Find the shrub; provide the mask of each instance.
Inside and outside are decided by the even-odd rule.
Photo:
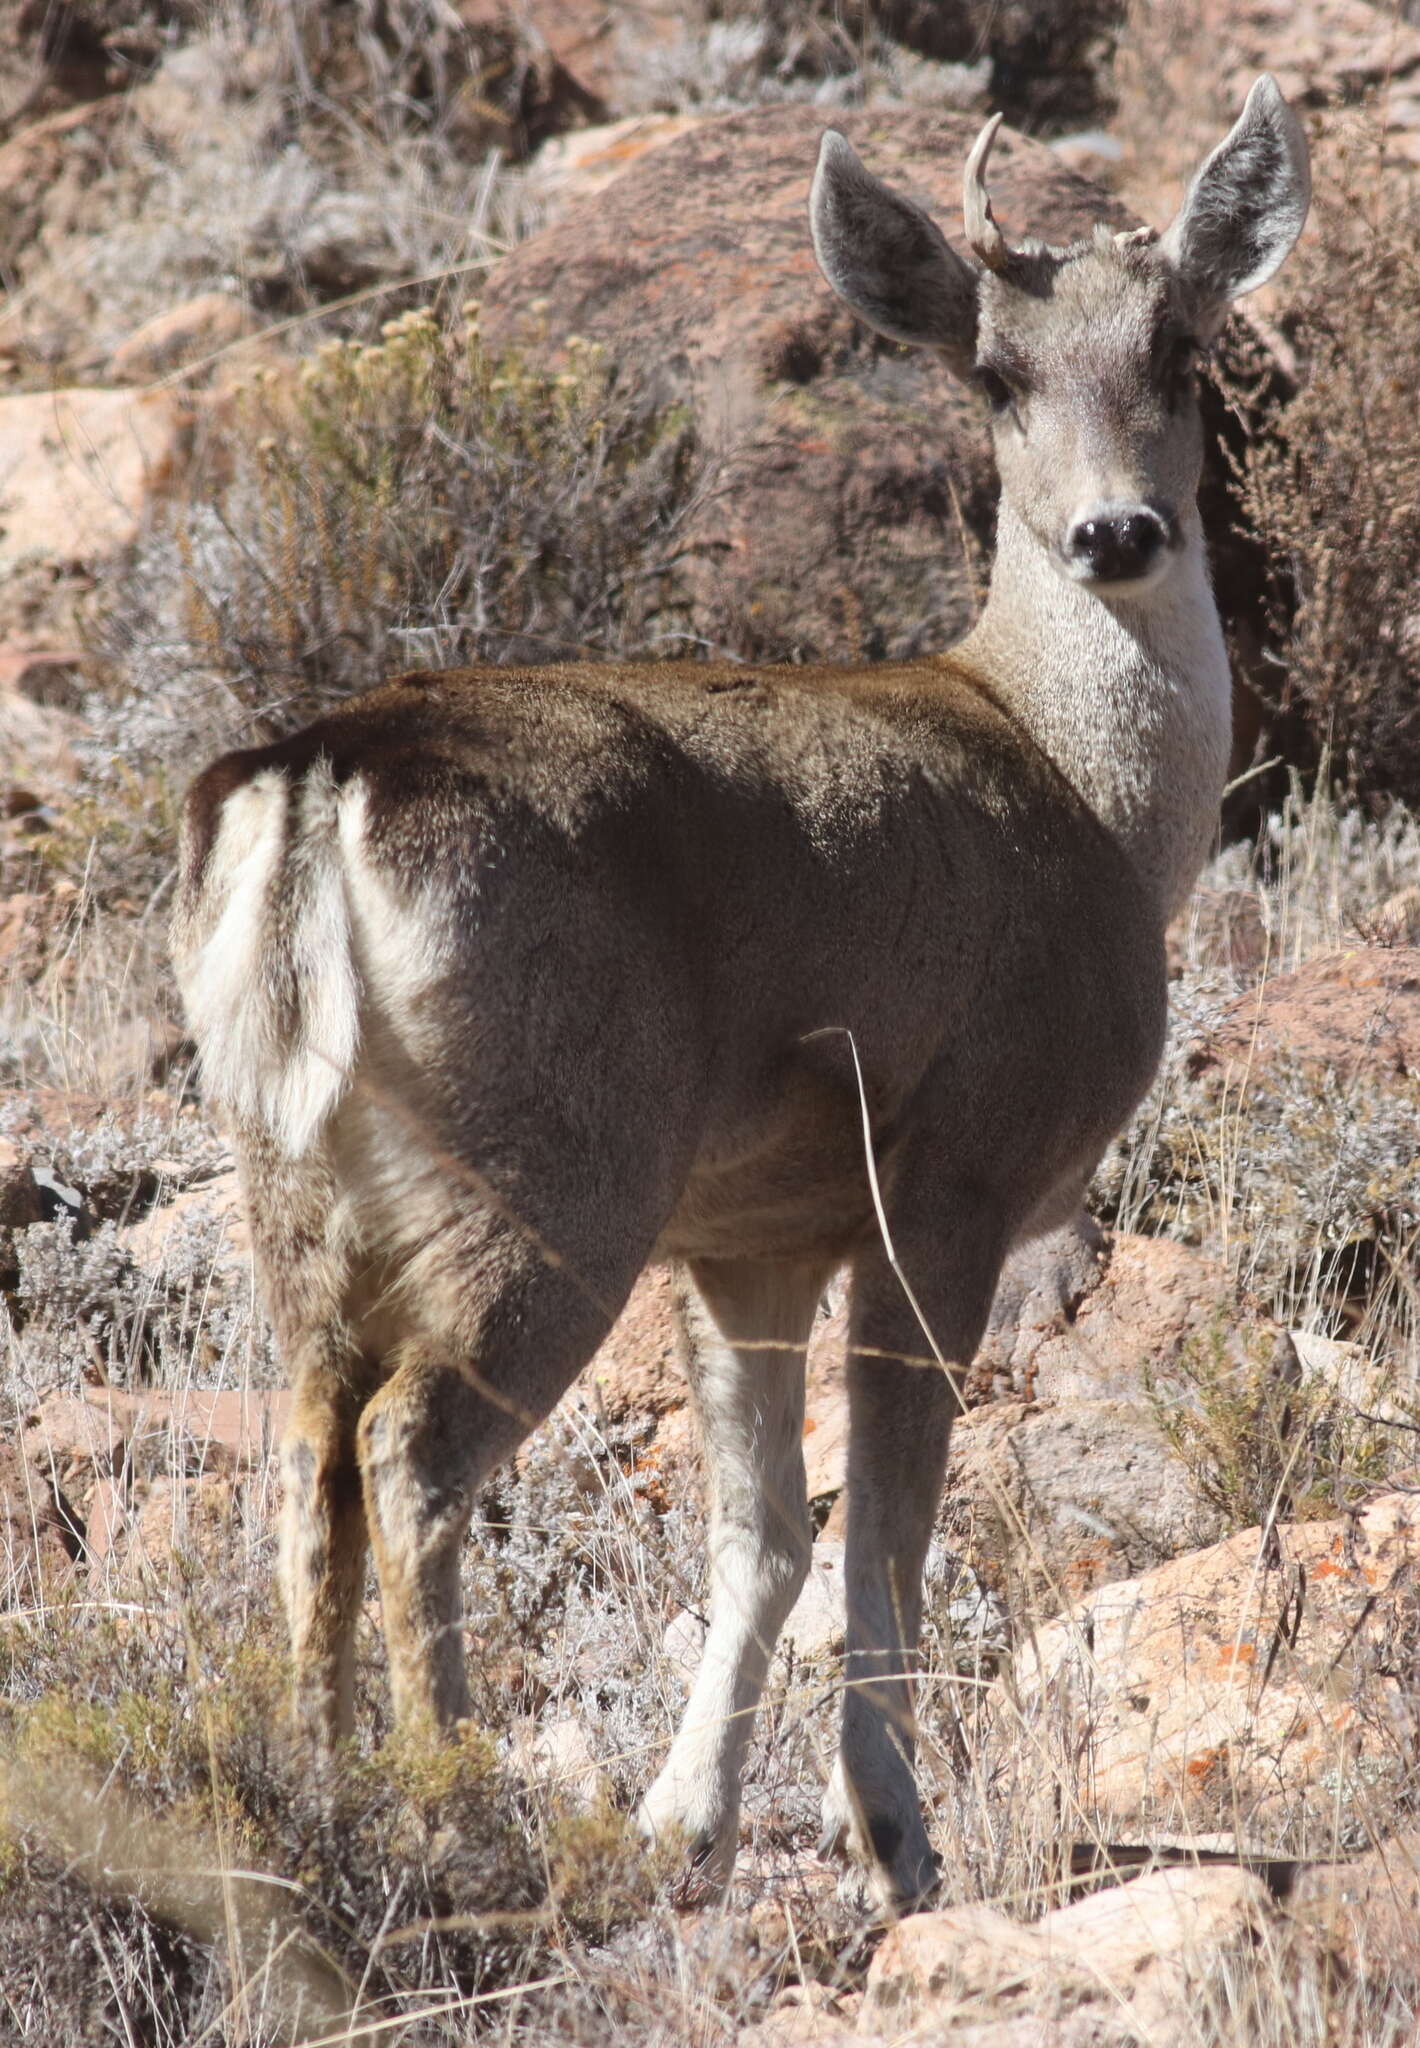
[[[1188,1472],[1199,1498],[1220,1516],[1228,1532],[1279,1522],[1330,1517],[1384,1477],[1394,1449],[1383,1424],[1360,1413],[1321,1383],[1305,1384],[1289,1356],[1291,1345],[1270,1333],[1234,1334],[1219,1320],[1193,1337],[1170,1364],[1168,1387],[1146,1376],[1146,1389],[1162,1432]]]
[[[1279,648],[1270,706],[1278,737],[1293,759],[1328,760],[1341,779],[1372,799],[1395,794],[1413,804],[1420,799],[1420,483],[1420,356],[1406,341],[1420,320],[1420,201],[1388,160],[1385,131],[1358,119],[1340,130],[1318,157],[1311,233],[1287,266],[1281,330],[1296,357],[1299,387],[1247,449],[1241,479],[1244,513],[1266,547]]]
[[[138,553],[98,628],[126,749],[186,759],[237,737],[281,732],[396,671],[482,660],[539,661],[650,650],[675,620],[676,531],[701,481],[691,434],[679,417],[647,420],[617,388],[596,349],[572,339],[561,371],[484,351],[471,307],[457,331],[419,310],[387,323],[378,345],[330,341],[290,381],[260,370],[212,438],[203,492],[162,519]]]

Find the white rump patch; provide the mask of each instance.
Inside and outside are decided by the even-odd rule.
[[[179,979],[200,1052],[205,1086],[233,1114],[268,1130],[292,1158],[309,1150],[349,1085],[359,1045],[361,989],[353,956],[339,813],[364,793],[355,785],[338,791],[327,763],[317,760],[294,791],[280,771],[266,770],[227,796],[204,878],[197,920],[206,934],[179,964]]]

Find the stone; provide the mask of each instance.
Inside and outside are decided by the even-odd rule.
[[[1420,1831],[1409,1829],[1348,1861],[1327,1861],[1301,1867],[1285,1894],[1289,1914],[1318,1936],[1355,1974],[1393,1982],[1398,1976],[1420,1981]]]
[[[689,1687],[698,1669],[707,1631],[705,1619],[688,1609],[682,1609],[672,1617],[666,1628],[662,1643],[662,1657],[682,1681]]]
[[[1016,1254],[1005,1269],[983,1351],[966,1376],[966,1411],[956,1424],[945,1494],[945,1539],[995,1592],[1066,1605],[1090,1587],[1150,1566],[1219,1535],[1218,1518],[1198,1501],[1189,1474],[1163,1435],[1155,1403],[1186,1394],[1179,1363],[1190,1345],[1219,1332],[1228,1345],[1286,1340],[1240,1308],[1223,1268],[1183,1245],[1131,1235],[1104,1238],[1083,1220]],[[843,1534],[848,1420],[843,1364],[846,1329],[842,1310],[820,1322],[811,1355],[804,1449],[810,1499],[838,1496],[824,1534]]]
[[[74,745],[83,728],[77,713],[81,656],[74,649],[14,643],[0,646],[0,764],[0,791],[21,777],[36,783],[52,800],[59,801],[71,790],[79,775]],[[0,494],[5,489],[0,471]]]
[[[841,1540],[823,1535],[813,1546],[808,1578],[779,1636],[776,1658],[799,1664],[825,1664],[839,1657],[843,1652],[845,1627],[844,1546]],[[669,1621],[662,1642],[662,1656],[687,1685],[698,1670],[706,1635],[706,1620],[702,1615],[683,1608]]]
[[[1298,1384],[1312,1399],[1335,1400],[1350,1410],[1404,1427],[1410,1422],[1410,1407],[1395,1401],[1387,1390],[1395,1377],[1389,1365],[1375,1360],[1363,1345],[1324,1337],[1315,1333],[1295,1329],[1287,1334],[1298,1364]]]
[[[147,382],[190,366],[203,367],[199,359],[209,358],[239,342],[249,330],[252,322],[243,302],[229,293],[216,291],[199,295],[150,319],[121,342],[109,358],[108,375],[119,383]]]
[[[971,1390],[981,1397],[1010,1393],[1033,1395],[1034,1356],[1044,1336],[1067,1326],[1102,1282],[1111,1253],[1097,1225],[1083,1211],[1071,1223],[1013,1250],[1002,1270],[981,1350],[969,1376]]]
[[[1079,1803],[1106,1833],[1231,1826],[1256,1843],[1283,1837],[1300,1854],[1310,1840],[1365,1839],[1374,1812],[1403,1780],[1419,1727],[1405,1642],[1414,1638],[1416,1562],[1420,1557],[1420,1497],[1393,1491],[1340,1519],[1278,1524],[1267,1539],[1255,1528],[1093,1593],[1021,1645],[1012,1682],[992,1695],[991,1709],[1020,1741],[1020,1718],[1063,1744]]]
[[[1066,1607],[1088,1589],[1129,1576],[1219,1536],[1220,1518],[1199,1501],[1192,1480],[1149,1409],[1127,1401],[1071,1398],[1052,1406],[1009,1401],[968,1411],[955,1428],[944,1501],[945,1539],[1014,1610],[1028,1603],[1036,1614]]]
[[[163,1588],[170,1584],[184,1556],[198,1553],[212,1557],[228,1545],[239,1496],[231,1479],[207,1474],[196,1478],[158,1477],[133,1494],[115,1481],[104,1482],[90,1506],[86,1546],[91,1581],[111,1589]]]
[[[1172,0],[1145,0],[1133,12],[1130,35],[1121,41],[1114,80],[1121,108],[1120,132],[1146,145],[1124,164],[1127,189],[1149,210],[1175,204],[1180,183],[1239,107],[1258,72],[1272,70],[1285,96],[1305,111],[1314,130],[1325,132],[1360,101],[1384,98],[1388,163],[1416,125],[1420,104],[1420,30],[1404,9],[1387,11],[1363,0],[1195,0],[1184,34]]]
[[[767,2016],[736,2034],[736,2048],[828,2048],[828,2044],[842,2042],[848,2046],[862,2039],[854,2023],[861,1999],[812,1980],[786,1986],[776,1996]],[[791,1931],[790,1938],[797,1948],[796,1933]]]
[[[13,1140],[0,1136],[0,1230],[24,1228],[43,1219],[43,1206],[39,1189],[34,1180],[30,1159]],[[5,959],[6,906],[0,903],[0,963]]]
[[[1146,2040],[1161,2045],[1178,2039],[1180,2022],[1192,2028],[1191,2001],[1230,1954],[1241,1957],[1280,1930],[1281,1917],[1261,1879],[1238,1867],[1162,1869],[1050,1912],[1027,1926],[982,1903],[914,1915],[892,1925],[870,1968],[863,2017],[903,2040],[903,2024],[917,2017],[930,2025],[932,2037],[1004,2048],[1007,2042],[1094,2043]]]
[[[1393,892],[1364,922],[1364,936],[1372,943],[1387,946],[1420,947],[1420,885],[1412,885]]]
[[[174,483],[188,444],[192,415],[171,393],[159,391],[143,394],[107,389],[78,389],[0,397],[0,576],[39,561],[56,570],[94,569],[134,540],[153,496]]]
[[[569,205],[597,194],[646,153],[683,134],[708,117],[701,115],[651,112],[579,129],[548,139],[533,159],[527,171],[527,190],[541,204],[545,222],[559,216]]]
[[[96,1486],[111,1481],[124,1499],[137,1481],[152,1482],[178,1474],[197,1480],[210,1473],[229,1475],[262,1470],[271,1465],[289,1409],[290,1394],[277,1390],[192,1388],[133,1391],[109,1387],[90,1387],[77,1394],[52,1393],[21,1419],[21,1446],[28,1465],[90,1508]]]
[[[143,1433],[146,1409],[142,1397],[119,1388],[87,1388],[79,1394],[51,1393],[21,1418],[20,1445],[28,1465],[52,1485],[62,1488],[81,1504],[88,1504],[98,1481],[120,1479],[133,1461],[132,1445]]]
[[[981,600],[994,533],[996,483],[983,407],[924,351],[904,352],[865,331],[820,278],[807,231],[806,200],[826,113],[791,103],[701,122],[642,156],[602,190],[579,201],[493,267],[480,295],[483,339],[494,350],[513,345],[556,359],[572,335],[602,345],[618,385],[653,414],[675,412],[692,426],[706,469],[707,486],[676,539],[685,631],[752,659],[904,657],[945,647],[970,625]],[[929,204],[948,235],[961,235],[961,164],[980,126],[974,116],[887,104],[831,112],[873,169]],[[1099,222],[1134,224],[1115,200],[1070,173],[1047,147],[1004,132],[992,152],[995,209],[1009,229],[1067,242]],[[1231,517],[1210,500],[1217,584],[1225,610],[1256,604],[1256,561],[1235,551]]]
[[[798,1663],[823,1663],[837,1658],[843,1651],[846,1620],[846,1593],[844,1579],[844,1544],[826,1536],[814,1543],[807,1580],[781,1632],[777,1654]]]
[[[1399,945],[1352,948],[1315,957],[1296,971],[1275,976],[1226,1007],[1220,1021],[1190,1059],[1193,1074],[1218,1090],[1245,1082],[1255,1089],[1280,1073],[1299,1070],[1330,1074],[1343,1085],[1358,1075],[1420,1077],[1420,948]]]
[[[13,695],[33,707],[71,713],[80,710],[83,693],[83,670],[87,656],[79,646],[15,641],[0,648],[0,702]]]
[[[600,0],[479,0],[458,0],[459,15],[476,31],[515,26],[522,41],[545,53],[546,79],[539,84],[539,96],[563,115],[558,121],[540,123],[533,140],[577,114],[584,120],[624,109],[628,86],[640,76],[649,58],[680,35],[684,13],[674,0],[620,0],[613,9]]]
[[[238,1174],[234,1168],[210,1180],[183,1188],[123,1232],[123,1243],[136,1268],[158,1280],[174,1258],[186,1255],[194,1234],[217,1229],[222,1233],[216,1265],[229,1276],[245,1271],[250,1257],[250,1235],[245,1216]]]
[[[31,1468],[14,1445],[0,1443],[0,1612],[40,1602],[72,1577],[74,1562],[80,1551],[82,1528],[60,1485]]]
[[[1173,1385],[1180,1354],[1218,1329],[1251,1329],[1257,1320],[1241,1304],[1223,1266],[1189,1247],[1158,1238],[1120,1233],[1102,1242],[1087,1288],[1056,1316],[1047,1319],[1019,1317],[1010,1356],[1013,1384],[1028,1398],[1061,1402],[1077,1399],[1130,1401],[1147,1405],[1149,1392]]]
[[[564,1716],[547,1723],[524,1721],[513,1731],[512,1752],[519,1771],[549,1791],[555,1803],[573,1811],[585,1811],[610,1799],[611,1786],[607,1773],[595,1757],[585,1723],[575,1716]]]
[[[128,114],[123,96],[115,96],[99,102],[60,110],[24,127],[0,147],[0,270],[9,277],[21,269],[24,257],[42,232],[59,233],[82,210],[88,191],[104,173],[114,141]]]
[[[619,1423],[631,1417],[661,1417],[683,1407],[689,1392],[679,1361],[671,1298],[671,1277],[667,1269],[657,1267],[643,1272],[615,1325],[566,1398],[586,1402],[600,1418]]]

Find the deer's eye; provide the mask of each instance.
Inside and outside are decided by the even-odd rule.
[[[998,371],[985,364],[977,367],[976,378],[994,413],[1002,413],[1014,409],[1015,397],[1011,387]]]

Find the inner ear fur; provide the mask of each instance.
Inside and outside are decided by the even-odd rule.
[[[1199,304],[1204,336],[1220,327],[1231,302],[1267,282],[1297,243],[1311,199],[1308,151],[1301,124],[1269,74],[1255,81],[1238,121],[1196,172],[1177,216],[1161,240],[1161,248]]]
[[[810,198],[810,220],[817,261],[831,287],[865,323],[895,341],[936,348],[958,375],[968,376],[974,364],[977,321],[977,272],[954,251],[926,211],[869,173],[843,134],[831,129],[824,133]]]

